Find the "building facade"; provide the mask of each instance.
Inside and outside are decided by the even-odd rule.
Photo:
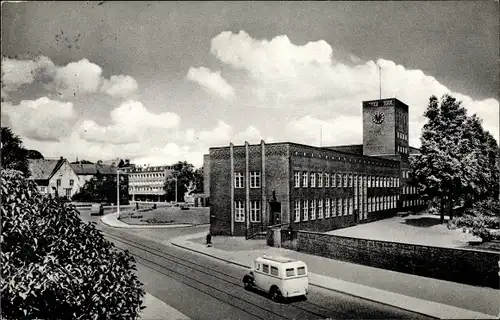
[[[170,166],[158,166],[138,167],[130,166],[132,167],[123,168],[122,171],[128,175],[128,179],[129,187],[128,186],[129,195],[132,199],[132,201],[166,201],[166,192],[164,188],[165,183],[172,175],[173,168]]]
[[[50,195],[56,197],[65,197],[69,199],[76,193],[79,191],[78,178],[67,159],[61,158],[57,160],[47,159],[28,159],[30,175],[29,179],[33,180],[37,185],[39,192],[45,195]]]
[[[402,210],[415,210],[425,204],[418,197],[415,189],[407,185],[409,165],[408,160],[409,153],[418,151],[408,146],[408,106],[395,98],[363,102],[363,145],[331,147],[315,147],[288,142],[251,145],[210,148],[208,160],[209,172],[210,212],[211,233],[215,234],[249,236],[263,230],[270,225],[284,224],[300,230],[326,231],[389,217]]]

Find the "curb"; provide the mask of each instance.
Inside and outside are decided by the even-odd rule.
[[[340,290],[337,289],[316,284],[310,282],[310,285],[323,289],[336,292],[369,301],[375,302],[380,304],[407,311],[422,315],[436,319],[447,319],[447,317],[442,318],[432,314],[409,308],[406,308],[399,305],[392,304],[385,302],[373,299],[362,295],[358,295],[354,293]],[[172,245],[182,249],[187,250],[206,256],[232,264],[247,269],[251,268],[240,263],[222,258],[191,248],[183,246],[174,242],[170,242]],[[496,316],[485,314],[475,311],[464,309],[462,310],[467,311],[479,316],[477,319],[498,319]],[[453,308],[462,309],[454,306],[448,306]],[[464,317],[461,319],[466,319],[469,317]],[[381,289],[373,288],[382,291]],[[426,301],[428,300],[418,299],[421,300]],[[460,319],[459,317],[454,319]],[[405,295],[397,294],[403,296]],[[393,293],[388,291],[386,292]]]
[[[173,225],[175,224],[169,225],[153,225],[149,226],[145,225],[133,225],[127,224],[129,227],[125,227],[115,226],[108,223],[103,220],[103,217],[114,213],[110,213],[105,215],[104,215],[98,220],[102,223],[107,226],[112,228],[129,229],[167,229],[182,228],[186,228],[211,225],[209,223],[203,224],[187,224],[181,225],[182,224]],[[125,222],[121,222],[125,224],[126,224]]]

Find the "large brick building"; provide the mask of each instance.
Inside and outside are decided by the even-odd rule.
[[[237,235],[251,235],[263,230],[269,225],[286,224],[295,229],[325,231],[388,217],[402,210],[411,210],[424,204],[418,197],[414,188],[407,185],[409,165],[408,155],[419,151],[408,145],[408,106],[396,98],[363,102],[363,144],[333,147],[317,147],[288,142],[251,145],[234,146],[210,148],[208,157],[203,158],[209,170],[206,176],[210,194],[210,221],[212,234]]]

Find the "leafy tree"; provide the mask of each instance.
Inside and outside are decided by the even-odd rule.
[[[164,190],[166,190],[166,198],[168,202],[174,200],[178,202],[183,202],[185,193],[187,192],[189,187],[193,184],[194,180],[194,166],[186,161],[180,161],[173,165],[172,176],[168,177],[164,185]],[[176,188],[176,178],[177,180],[177,199],[175,199]]]
[[[203,167],[202,167],[195,170],[193,176],[193,180],[194,186],[195,188],[193,192],[196,193],[203,193],[204,191],[204,184]]]
[[[104,175],[98,172],[97,174],[84,184],[84,185],[78,193],[73,196],[73,200],[84,201],[117,203],[116,179],[116,175]],[[120,175],[120,202],[123,203],[123,200],[128,200],[128,181],[126,175]]]
[[[19,171],[2,170],[1,183],[1,196],[2,200],[1,215],[2,226],[1,247],[1,318],[10,319],[133,319],[138,317],[145,292],[135,273],[136,268],[134,259],[128,252],[119,251],[90,223],[85,224],[79,218],[74,206],[64,203],[60,199],[42,196],[37,190],[34,182],[25,179]]]
[[[439,198],[441,205],[441,222],[444,222],[445,207],[453,218],[453,206],[462,200],[477,197],[478,199],[490,196],[498,189],[498,174],[498,167],[497,163],[498,149],[492,136],[483,130],[481,123],[476,116],[467,117],[466,111],[456,99],[448,95],[444,95],[439,102],[435,95],[430,98],[427,110],[424,114],[428,119],[422,130],[421,143],[421,153],[410,158],[412,183],[417,186],[422,194],[432,199]]]
[[[28,150],[27,153],[27,158],[32,159],[44,159],[43,155],[38,151],[36,150]]]
[[[10,128],[6,127],[1,127],[1,155],[2,167],[5,169],[12,169],[20,171],[27,176],[29,175],[29,167],[27,158],[28,154],[28,150],[24,147],[21,139],[18,135],[14,134]]]

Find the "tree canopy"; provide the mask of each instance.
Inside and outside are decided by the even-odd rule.
[[[174,200],[177,202],[184,202],[184,195],[193,184],[194,180],[194,166],[186,161],[180,161],[173,165],[172,176],[168,177],[164,185],[164,190],[166,190],[166,198],[168,202]],[[175,199],[176,188],[176,179],[177,181],[177,199]]]
[[[2,167],[5,169],[10,169],[17,170],[23,173],[24,175],[29,176],[28,154],[28,150],[24,147],[21,139],[18,135],[14,134],[9,127],[1,127],[1,155]]]
[[[439,101],[435,96],[430,97],[428,107],[424,114],[428,121],[423,127],[421,139],[421,154],[411,157],[411,171],[412,183],[418,186],[420,192],[430,198],[440,198],[452,215],[451,207],[459,201],[467,198],[482,199],[498,195],[498,187],[499,171],[497,159],[499,155],[498,145],[493,137],[487,132],[483,130],[480,119],[475,115],[469,117],[461,103],[449,95],[444,95]],[[444,210],[441,210],[441,219],[444,220]]]
[[[98,172],[97,174],[88,181],[86,181],[84,185],[77,194],[73,195],[73,200],[81,201],[104,202],[117,203],[117,189],[116,175],[104,175]],[[128,182],[127,175],[120,175],[120,201],[128,200]]]
[[[1,309],[2,319],[134,319],[138,317],[145,292],[135,273],[136,268],[134,259],[125,251],[119,251],[90,223],[82,223],[74,207],[57,198],[46,197],[38,193],[34,182],[25,179],[19,171],[2,170],[1,181],[2,197],[1,218],[2,227],[1,248]]]

